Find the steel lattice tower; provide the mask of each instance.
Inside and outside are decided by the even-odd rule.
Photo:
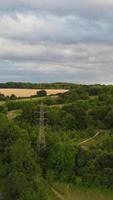
[[[44,148],[46,144],[45,135],[45,129],[44,131],[45,123],[45,119],[46,121],[45,114],[46,112],[44,110],[44,105],[42,102],[40,105],[40,111],[37,111],[34,113],[39,114],[39,118],[36,119],[39,121],[39,134],[37,139],[37,143],[38,151],[39,151],[43,148]]]
[[[40,120],[39,124],[40,124],[39,132],[38,143],[44,145],[45,145],[46,141],[45,143],[45,135],[44,126],[45,122],[44,124],[45,120],[44,113],[45,115],[44,109],[44,105],[45,104],[41,103],[40,108]]]

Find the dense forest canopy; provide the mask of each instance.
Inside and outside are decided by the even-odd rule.
[[[113,85],[104,86],[106,85],[80,85],[72,84],[72,88],[64,94],[60,94],[56,96],[45,96],[41,98],[28,99],[27,101],[23,99],[17,100],[13,99],[5,100],[0,104],[0,163],[1,161],[0,170],[0,190],[4,200],[53,200],[57,200],[51,189],[51,185],[55,182],[64,182],[68,185],[70,184],[82,187],[93,187],[111,190],[113,189]],[[46,145],[38,152],[38,146],[40,130],[40,105],[42,102],[44,106],[44,125],[43,129],[45,135]],[[59,83],[57,86],[62,88],[62,84]],[[66,87],[69,88],[68,83]]]

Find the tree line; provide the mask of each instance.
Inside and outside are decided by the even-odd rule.
[[[55,98],[51,97],[47,97],[42,100],[29,101],[10,101],[5,104],[0,106],[0,159],[1,163],[0,170],[0,191],[2,192],[4,199],[9,200],[15,199],[16,200],[54,200],[55,198],[49,186],[54,182],[64,182],[82,187],[101,187],[112,190],[113,188],[113,86],[102,86],[98,85],[96,86],[77,86],[76,89],[72,89],[64,94],[61,94]],[[40,110],[40,104],[42,101],[46,104],[44,109],[46,112],[45,117],[48,121],[45,121],[45,128],[46,146],[40,153],[37,148],[37,142],[39,131],[39,120],[36,120],[41,116],[36,116],[35,113]],[[17,116],[13,121],[7,119],[7,112],[21,108],[21,115]],[[80,145],[81,141],[83,141],[94,136],[99,131],[100,133],[99,138],[90,145]]]

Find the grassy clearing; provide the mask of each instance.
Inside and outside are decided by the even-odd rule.
[[[7,113],[7,117],[9,120],[13,120],[14,119],[18,116],[21,115],[21,111],[22,113],[21,109],[18,110],[10,111]]]
[[[33,102],[36,101],[36,103],[39,99],[39,101],[45,99],[49,97],[27,97],[29,98],[24,98],[13,100],[8,100],[0,101],[0,105],[3,105],[7,102],[24,102],[29,101],[27,102],[31,101]],[[56,95],[54,96],[50,96],[50,98],[55,98],[59,97]]]
[[[96,189],[80,188],[75,186],[67,187],[67,185],[62,183],[58,183],[54,185],[54,188],[63,196],[65,200],[113,200],[113,192],[111,191],[100,189]]]
[[[27,101],[27,102],[36,102],[37,103],[38,101],[40,102],[41,101],[51,98],[51,99],[55,99],[59,96],[56,95],[55,96],[51,96],[49,97],[47,96],[47,97],[34,97],[33,98],[31,97],[31,98],[22,98],[22,99],[16,99],[16,100],[12,100],[13,102],[23,102],[23,103]],[[10,101],[11,101],[11,100]]]
[[[3,105],[5,102],[6,101],[0,101],[0,105]]]
[[[30,97],[24,98],[13,100],[11,101],[17,101],[15,102],[22,101],[29,101],[33,100],[31,101],[38,100],[42,100],[49,97],[49,96],[44,96],[46,97]],[[52,98],[57,98],[59,96],[56,95],[54,96],[50,96]]]

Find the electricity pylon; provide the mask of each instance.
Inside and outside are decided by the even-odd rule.
[[[44,105],[42,102],[40,105],[40,111],[36,111],[35,113],[39,113],[39,115],[40,115],[38,119],[39,121],[39,134],[37,139],[37,143],[38,151],[40,152],[42,148],[44,148],[46,146],[45,131],[44,129],[45,125],[45,119],[46,121],[45,114],[46,112],[44,110]]]
[[[45,104],[41,103],[40,108],[40,125],[39,136],[38,140],[39,144],[45,145],[46,141],[45,143],[45,137],[44,124],[45,120],[44,113],[45,115],[44,109],[44,105]]]

